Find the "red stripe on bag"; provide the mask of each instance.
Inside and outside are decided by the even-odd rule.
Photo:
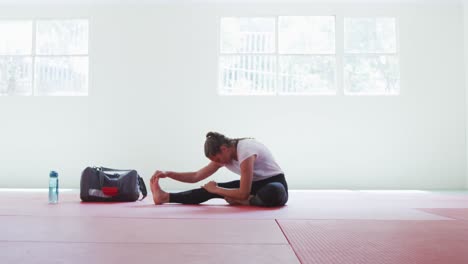
[[[104,194],[110,196],[114,196],[118,194],[118,188],[116,187],[102,187],[101,189]]]

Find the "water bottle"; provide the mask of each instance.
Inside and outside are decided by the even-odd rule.
[[[49,203],[53,204],[58,203],[58,190],[59,186],[58,181],[58,173],[55,171],[51,171],[49,175]]]

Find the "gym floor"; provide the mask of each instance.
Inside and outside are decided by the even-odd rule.
[[[61,191],[59,204],[51,205],[47,203],[47,192],[38,190],[5,190],[0,190],[0,263],[65,263],[69,264],[98,263],[126,264],[133,263],[251,263],[390,264],[430,264],[435,263],[468,264],[468,192],[400,191],[316,190],[308,191],[291,191],[288,205],[280,208],[258,208],[242,206],[228,206],[222,199],[212,200],[198,206],[169,204],[153,206],[151,193],[145,200],[131,203],[81,203],[78,191]]]

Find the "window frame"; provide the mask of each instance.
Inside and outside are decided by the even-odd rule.
[[[326,95],[336,95],[339,87],[338,82],[337,46],[337,15],[278,15],[254,16],[247,15],[243,16],[222,16],[218,17],[218,23],[217,30],[218,28],[217,55],[217,87],[216,87],[218,95],[225,96],[300,96],[307,95],[305,96]],[[334,39],[334,49],[335,53],[279,53],[279,23],[280,17],[333,17],[335,34]],[[273,56],[276,58],[275,83],[274,92],[265,93],[261,92],[237,93],[233,93],[225,92],[222,88],[223,78],[221,78],[221,57],[228,57],[231,56]],[[334,84],[335,82],[334,90],[330,92],[304,92],[298,93],[284,92],[280,91],[279,83],[280,69],[280,57],[292,57],[296,56],[301,57],[311,57],[334,56],[335,66],[334,70],[335,72]],[[225,18],[272,18],[275,22],[275,53],[263,53],[227,52],[223,53],[221,50],[222,34],[221,21]]]
[[[324,14],[304,15],[235,15],[218,16],[217,21],[217,52],[216,91],[219,96],[312,96],[399,96],[401,93],[401,72],[400,49],[399,24],[399,17],[396,15],[368,15]],[[398,61],[398,83],[399,87],[396,93],[347,93],[345,90],[345,81],[344,77],[345,57],[350,54],[345,52],[345,18],[392,18],[395,22],[395,53],[386,53],[396,57]],[[313,54],[285,54],[279,53],[279,17],[293,17],[295,16],[316,17],[325,17],[330,16],[334,17],[335,29],[335,54],[321,54],[317,53]],[[281,56],[334,56],[335,62],[335,88],[333,92],[327,93],[313,92],[287,93],[281,92],[279,88],[280,62],[279,60]],[[221,58],[228,56],[244,56],[242,55],[266,56],[268,55],[276,57],[276,67],[275,92],[271,93],[257,93],[253,92],[243,93],[233,93],[225,92],[223,88],[223,79],[221,73]],[[225,53],[221,52],[222,33],[221,22],[223,18],[275,18],[275,53]],[[357,53],[352,56],[358,56],[364,53]],[[381,55],[386,55],[383,53],[375,53]]]
[[[19,57],[26,58],[31,58],[31,93],[28,95],[11,95],[14,96],[89,96],[90,73],[90,69],[89,59],[90,55],[89,42],[89,30],[90,18],[75,17],[77,18],[26,18],[10,19],[6,18],[4,19],[0,19],[0,22],[9,21],[26,21],[31,22],[32,30],[31,47],[30,54],[12,55],[0,54],[0,58],[12,57],[19,58]],[[87,58],[88,60],[87,74],[88,80],[86,86],[86,93],[77,93],[65,92],[57,94],[50,94],[40,95],[36,83],[36,59],[39,58],[78,58],[76,57]],[[87,54],[50,54],[46,55],[37,53],[37,21],[87,21],[88,29]]]
[[[341,89],[342,93],[346,96],[399,96],[401,93],[401,74],[400,47],[399,20],[398,16],[394,15],[347,15],[342,17],[342,24],[343,28],[342,37],[343,35],[342,44],[343,44],[342,51],[342,63],[340,71],[342,72],[343,78],[341,85]],[[394,93],[384,93],[380,92],[366,93],[354,93],[346,92],[345,87],[344,73],[345,61],[345,57],[348,56],[362,57],[379,56],[379,55],[386,56],[395,56],[398,61],[397,68],[398,66],[398,77],[399,89]],[[372,19],[385,18],[390,18],[394,19],[395,27],[395,53],[381,52],[365,52],[361,53],[357,52],[353,52],[347,53],[344,46],[345,44],[345,18],[368,18]]]

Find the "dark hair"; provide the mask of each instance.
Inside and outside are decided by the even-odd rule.
[[[230,147],[234,145],[236,146],[239,141],[248,138],[237,138],[233,139],[229,138],[224,135],[217,132],[209,132],[206,134],[206,138],[204,146],[205,156],[208,158],[217,154],[222,150],[220,149],[222,145],[227,145],[225,146]]]

